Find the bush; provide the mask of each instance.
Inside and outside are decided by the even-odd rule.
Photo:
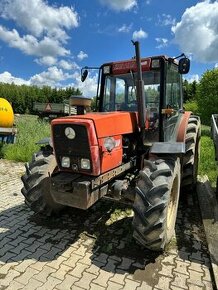
[[[50,127],[49,123],[43,122],[38,120],[37,116],[26,115],[22,115],[16,118],[16,122],[18,130],[17,139],[16,144],[4,144],[0,149],[0,155],[4,158],[10,160],[21,161],[26,162],[30,160],[34,152],[38,151],[40,147],[34,143],[46,137],[50,137]]]
[[[65,99],[68,100],[71,95],[81,95],[81,91],[72,87],[65,88],[52,88],[48,86],[45,86],[41,88],[36,86],[19,85],[3,83],[0,82],[0,96],[5,99],[9,101],[12,105],[13,109],[15,113],[24,114],[28,112],[33,113],[33,102],[45,102],[62,103]]]
[[[203,74],[202,78],[198,87],[197,100],[199,111],[201,117],[202,123],[206,125],[210,125],[211,115],[215,113],[218,113],[218,70],[216,67],[215,69],[208,71]]]
[[[190,111],[194,113],[192,114],[199,115],[199,110],[198,106],[197,101],[187,101],[184,105],[184,107],[186,111]]]

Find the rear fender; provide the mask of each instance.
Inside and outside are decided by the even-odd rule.
[[[180,123],[178,127],[178,131],[176,141],[178,142],[157,142],[153,143],[152,148],[151,146],[150,153],[153,154],[173,154],[179,156],[185,153],[185,143],[186,131],[188,124],[189,119],[192,113],[193,112],[187,111],[189,112],[184,112]]]
[[[186,112],[184,112],[183,116],[180,123],[179,128],[178,126],[177,142],[181,142],[185,143],[186,133],[187,128],[189,119],[192,114],[192,112],[188,111]]]

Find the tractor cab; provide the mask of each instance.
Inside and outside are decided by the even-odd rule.
[[[116,111],[135,112],[141,116],[144,110],[144,120],[141,120],[145,127],[145,138],[152,142],[159,141],[175,141],[177,131],[176,127],[183,111],[183,104],[182,79],[181,75],[189,71],[190,63],[188,57],[181,58],[179,62],[175,59],[164,56],[157,56],[140,59],[142,83],[144,96],[143,101],[137,97],[138,83],[138,66],[135,58],[129,60],[107,63],[102,65],[99,70],[99,82],[96,106],[98,112],[111,112]],[[84,81],[88,73],[87,69],[83,71],[82,80]]]
[[[137,69],[135,60],[130,60],[128,61],[111,63],[103,65],[102,70],[101,88],[98,107],[101,112],[121,111],[134,112],[138,112],[137,89]],[[145,96],[144,105],[146,113],[145,128],[147,132],[152,131],[154,139],[158,140],[159,136],[159,125],[160,103],[160,70],[151,70],[152,61],[151,57],[146,59],[142,59],[141,63],[142,67],[142,76],[144,83],[144,92]],[[155,61],[159,63],[159,60]],[[142,107],[142,104],[138,105]]]

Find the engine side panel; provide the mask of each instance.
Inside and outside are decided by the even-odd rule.
[[[99,139],[100,153],[101,173],[101,174],[106,172],[121,165],[122,163],[123,150],[122,147],[122,136],[120,135],[116,136],[112,136],[115,141],[115,147],[113,150],[109,151],[105,148],[104,143],[105,138],[103,138]]]

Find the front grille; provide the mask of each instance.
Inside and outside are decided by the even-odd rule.
[[[80,162],[81,158],[85,158],[90,159],[91,156],[90,153],[89,143],[87,130],[85,126],[81,125],[73,124],[58,124],[53,126],[53,135],[54,147],[59,167],[61,167],[61,157],[66,156],[70,157],[71,163],[71,165],[75,164],[79,167],[77,168],[80,169]],[[66,127],[70,127],[74,129],[75,133],[75,137],[74,139],[70,139],[65,136],[65,131]]]

